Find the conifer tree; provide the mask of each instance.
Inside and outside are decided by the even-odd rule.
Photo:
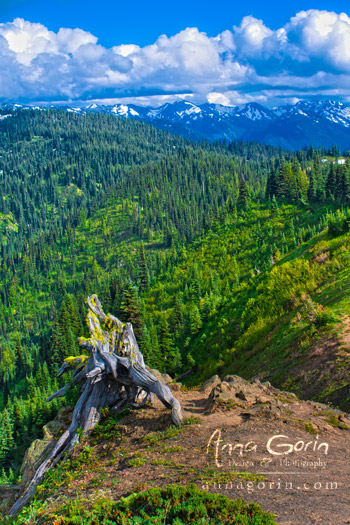
[[[276,192],[276,196],[279,200],[283,201],[287,201],[291,200],[293,192],[292,188],[294,187],[293,180],[293,176],[292,167],[290,162],[284,162],[284,158],[280,165],[276,182],[277,189]]]
[[[78,351],[79,351],[77,339],[81,332],[81,327],[78,310],[72,296],[68,294],[66,294],[62,302],[53,330],[51,340],[51,362],[57,363],[62,360],[62,357],[72,355],[77,355]]]
[[[123,292],[122,300],[121,305],[121,311],[123,314],[123,321],[132,323],[135,335],[138,340],[141,340],[142,336],[142,332],[143,318],[141,302],[139,296],[137,287],[133,284],[130,278],[126,283]]]
[[[332,163],[328,172],[327,180],[326,181],[325,190],[327,199],[334,199],[335,195],[336,181],[336,174],[334,164]]]
[[[202,326],[202,322],[200,312],[197,306],[196,305],[192,305],[189,315],[190,327],[190,331],[192,335],[197,334],[200,329]]]
[[[343,175],[343,166],[339,165],[336,168],[335,189],[335,197],[338,202],[343,202],[343,200],[345,192],[345,183]]]
[[[271,164],[271,166],[267,181],[266,188],[265,198],[267,199],[271,199],[276,195],[277,191],[277,185],[275,168],[275,164],[274,159],[272,159]]]
[[[0,416],[0,466],[5,466],[6,460],[8,457],[10,451],[15,452],[11,449],[13,449],[14,445],[13,426],[13,422],[10,414],[8,410],[4,409]]]
[[[309,178],[309,185],[307,193],[308,201],[311,203],[315,201],[316,199],[317,185],[317,181],[316,181],[314,169],[311,169],[310,175]]]
[[[343,173],[344,183],[344,187],[343,202],[345,203],[349,203],[350,201],[350,170],[347,168]]]
[[[148,290],[150,283],[150,277],[148,267],[147,265],[145,252],[143,243],[142,242],[140,246],[139,257],[139,269],[138,276],[139,288],[141,292],[144,292]]]
[[[176,337],[177,337],[183,332],[184,316],[183,294],[184,293],[181,292],[177,293],[175,298],[174,317],[174,329]]]
[[[175,347],[168,323],[164,315],[161,322],[159,341],[159,346],[163,359],[165,360],[166,366],[172,368],[170,369],[175,369],[179,367],[181,362],[180,351]]]
[[[246,182],[243,176],[242,177],[240,181],[238,194],[237,205],[238,209],[243,209],[243,210],[247,208],[249,204],[249,194]]]

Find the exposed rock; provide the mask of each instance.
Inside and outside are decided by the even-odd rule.
[[[221,392],[231,392],[232,388],[231,389],[231,385],[228,385],[230,384],[224,381],[222,382],[221,382],[220,386]]]
[[[38,439],[33,441],[30,446],[26,451],[22,464],[20,471],[21,479],[21,485],[24,487],[31,479],[37,468],[40,464],[43,458],[51,449],[55,442],[51,439]]]
[[[159,371],[156,369],[151,369],[146,366],[146,370],[147,368],[157,379],[166,384],[167,384],[171,383],[172,379],[168,374],[164,373],[164,374]]]
[[[291,392],[288,392],[284,391],[281,393],[287,397],[288,398],[292,398],[290,399],[296,400],[298,399],[296,395],[297,394],[295,394]],[[276,390],[275,388],[274,390]]]
[[[248,408],[258,404],[263,405],[272,404],[277,408],[280,402],[274,391],[273,387],[268,388],[256,381],[252,383],[237,376],[226,376],[223,382],[216,384],[213,380],[214,386],[209,395],[206,405],[205,410],[210,413],[223,409],[229,409],[236,407]]]
[[[171,390],[174,391],[180,391],[182,386],[182,383],[178,382],[176,383],[171,383],[168,385]]]
[[[258,405],[253,405],[250,409],[245,412],[245,414],[249,414],[250,417],[258,416],[267,419],[276,419],[280,417],[281,415],[281,410],[277,405],[265,404],[256,404]]]
[[[71,422],[73,407],[62,407],[58,412],[55,419],[47,423],[43,428],[44,435],[43,439],[38,439],[32,442],[25,454],[20,471],[21,479],[21,487],[26,486],[33,476],[36,470],[45,457],[52,449],[55,443],[55,439],[59,437],[69,426]]]
[[[264,404],[270,402],[271,400],[271,398],[267,396],[262,394],[263,395],[257,395],[256,398],[256,403]]]
[[[1,511],[9,506],[13,500],[13,499],[18,497],[22,486],[18,485],[0,484],[0,520],[1,518]]]
[[[257,377],[253,378],[251,380],[252,383],[260,385],[261,383],[260,379]]]
[[[269,420],[279,420],[296,426],[300,429],[310,431],[306,428],[311,419],[314,433],[321,429],[329,431],[331,429],[350,430],[350,420],[349,415],[340,410],[332,408],[324,404],[299,400],[295,394],[277,389],[268,382],[261,383],[255,379],[247,381],[237,376],[225,376],[224,381],[217,383],[218,376],[214,376],[203,385],[202,389],[212,387],[205,404],[204,411],[209,414],[222,411],[232,411],[232,417],[240,417],[243,422],[254,418]],[[310,419],[310,411],[314,413]]]
[[[249,384],[249,381],[247,381],[241,377],[236,375],[228,375],[224,377],[223,381],[226,382],[230,383],[231,386],[235,385],[236,386],[241,386]]]
[[[216,385],[221,383],[221,380],[219,376],[218,375],[214,375],[204,382],[200,389],[200,391],[205,391],[211,389]]]
[[[58,412],[54,420],[47,423],[43,428],[44,435],[44,439],[49,440],[59,437],[62,433],[64,431],[68,428],[71,422],[73,409],[72,407],[62,407]]]

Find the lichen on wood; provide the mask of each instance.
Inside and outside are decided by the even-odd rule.
[[[104,312],[96,294],[87,298],[88,308],[87,323],[91,337],[78,339],[80,346],[88,351],[89,355],[74,356],[66,358],[57,375],[61,375],[68,370],[73,371],[71,381],[49,397],[47,401],[64,396],[73,385],[81,384],[81,394],[75,406],[71,424],[56,443],[46,459],[40,465],[24,493],[11,508],[9,515],[15,515],[35,493],[36,487],[41,481],[46,471],[57,463],[65,453],[69,453],[78,441],[81,434],[92,430],[99,421],[101,408],[109,407],[111,413],[117,414],[128,405],[135,408],[143,406],[154,393],[166,407],[170,409],[173,422],[179,426],[182,422],[181,405],[169,388],[146,368],[143,356],[138,346],[131,323],[123,323],[117,318]]]

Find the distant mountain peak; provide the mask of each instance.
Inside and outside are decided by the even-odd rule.
[[[298,149],[308,146],[331,148],[336,143],[341,150],[350,150],[350,104],[332,100],[300,101],[293,105],[284,105],[272,108],[268,108],[256,102],[235,106],[227,106],[209,103],[199,104],[186,100],[179,100],[173,103],[166,103],[157,108],[140,106],[129,104],[100,105],[94,103],[79,107],[66,105],[64,109],[78,113],[89,111],[107,113],[123,118],[142,120],[162,129],[196,140],[243,140],[260,142],[282,147],[286,149]],[[17,109],[24,106],[11,103],[10,108]]]

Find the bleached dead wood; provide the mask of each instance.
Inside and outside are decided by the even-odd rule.
[[[16,502],[11,509],[9,515],[16,515],[34,494],[37,486],[42,480],[47,470],[57,464],[64,454],[69,453],[78,441],[80,433],[86,433],[95,427],[99,420],[101,408],[110,407],[111,413],[116,414],[128,405],[132,407],[143,406],[152,394],[156,395],[165,406],[171,410],[171,416],[174,423],[179,426],[182,421],[182,415],[180,403],[171,392],[170,388],[159,380],[146,368],[143,356],[139,349],[131,323],[124,324],[118,319],[110,314],[106,315],[96,295],[92,295],[86,300],[89,308],[87,319],[90,335],[90,339],[80,338],[80,346],[90,352],[90,356],[83,356],[67,358],[59,371],[59,375],[70,369],[74,370],[71,381],[49,397],[47,401],[64,396],[71,387],[77,384],[81,384],[81,394],[75,406],[70,427],[59,439],[46,459],[42,462],[24,493]],[[137,401],[142,396],[141,402]]]

